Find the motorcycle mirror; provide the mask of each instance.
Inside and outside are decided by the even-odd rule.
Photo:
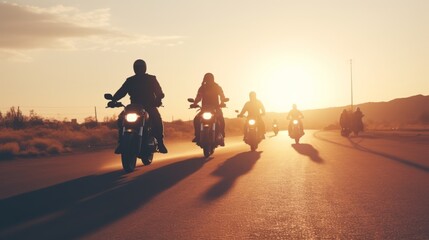
[[[104,98],[108,100],[112,100],[113,98],[112,94],[106,93],[105,95],[104,93]]]
[[[194,101],[194,99],[193,98],[189,98],[187,99],[189,103],[190,102],[193,103]]]
[[[230,99],[229,98],[225,98],[224,101],[224,102],[228,102]]]

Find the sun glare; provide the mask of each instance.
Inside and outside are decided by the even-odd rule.
[[[319,86],[317,76],[314,76],[313,71],[304,66],[291,66],[287,67],[274,69],[269,73],[265,74],[265,84],[260,84],[259,97],[264,103],[268,111],[282,112],[290,110],[293,103],[297,104],[300,109],[312,107],[312,101],[317,101],[317,94],[316,90]]]

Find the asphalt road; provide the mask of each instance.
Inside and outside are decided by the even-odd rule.
[[[339,136],[338,132],[307,131],[300,145],[295,145],[285,131],[274,137],[270,133],[256,152],[249,152],[249,148],[238,137],[226,139],[227,147],[217,149],[213,157],[206,160],[202,157],[202,150],[189,143],[169,143],[170,154],[156,156],[152,165],[138,168],[132,174],[124,174],[121,168],[119,156],[113,154],[111,150],[48,158],[14,160],[0,162],[0,239],[241,239],[429,239],[429,138],[425,135],[399,135],[367,133],[363,136],[348,139]]]

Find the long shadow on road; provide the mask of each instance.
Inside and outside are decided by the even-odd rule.
[[[387,159],[395,161],[408,166],[411,167],[427,172],[429,172],[429,167],[419,164],[409,160],[405,159],[389,154],[373,150],[366,147],[361,146],[359,143],[352,141],[354,140],[349,139],[350,143],[352,144],[354,148],[361,151],[366,152],[380,156],[381,156]]]
[[[299,153],[303,155],[307,156],[313,161],[317,163],[323,163],[324,161],[319,155],[319,153],[312,145],[308,144],[292,144],[292,147]]]
[[[214,200],[220,197],[229,191],[234,184],[238,177],[247,173],[251,170],[256,162],[261,156],[262,152],[258,151],[259,152],[246,152],[238,154],[228,159],[211,174],[218,176],[222,178],[219,182],[212,186],[204,195],[204,200],[209,201]]]
[[[402,164],[425,172],[429,172],[429,167],[426,166],[421,164],[416,163],[410,160],[401,158],[393,155],[377,151],[364,147],[359,144],[361,142],[353,141],[350,139],[348,139],[352,145],[353,146],[351,146],[333,141],[320,136],[319,137],[319,132],[316,132],[312,135],[317,139],[334,144],[340,146],[347,148],[353,149],[359,151],[367,152],[376,155],[383,157],[390,160],[395,161]]]
[[[192,158],[163,166],[130,179],[126,178],[122,171],[117,171],[95,176],[88,176],[42,189],[8,198],[0,201],[0,239],[75,239],[81,237],[118,220],[142,206],[157,195],[173,186],[202,167],[205,162],[200,158]]]

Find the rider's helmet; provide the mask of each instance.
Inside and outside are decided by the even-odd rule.
[[[211,73],[206,73],[204,76],[203,80],[203,84],[210,84],[214,83],[214,75]]]
[[[141,59],[138,59],[134,62],[133,67],[135,74],[145,74],[147,69],[145,61]]]
[[[250,100],[256,100],[256,92],[252,91],[249,93],[249,96]]]

